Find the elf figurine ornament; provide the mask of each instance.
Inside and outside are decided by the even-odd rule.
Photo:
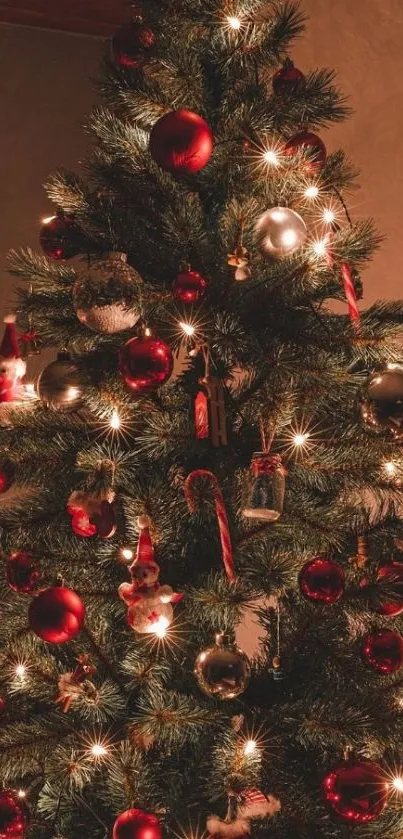
[[[139,536],[136,558],[129,569],[132,579],[132,583],[122,583],[118,590],[119,597],[128,605],[128,613],[127,620],[132,629],[140,634],[153,633],[162,638],[173,619],[173,605],[181,601],[183,595],[174,593],[171,587],[167,585],[161,586],[158,581],[160,570],[154,556],[154,550],[149,530],[151,521],[147,515],[139,517],[137,521]]]
[[[2,342],[0,346],[0,403],[7,403],[19,401],[23,398],[23,387],[21,381],[26,371],[26,363],[21,359],[15,323],[15,315],[9,315],[4,320],[5,326],[5,330]]]

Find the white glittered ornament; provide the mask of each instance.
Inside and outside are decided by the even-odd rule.
[[[264,255],[276,260],[292,255],[304,245],[307,237],[307,227],[301,216],[292,209],[284,207],[274,207],[262,214],[256,223],[255,234],[258,247]]]
[[[127,264],[127,257],[124,253],[112,252],[105,259],[98,260],[87,267],[80,273],[73,287],[73,303],[78,319],[92,330],[107,334],[113,334],[134,327],[140,317],[139,296],[139,288],[142,283],[142,279],[136,270]]]

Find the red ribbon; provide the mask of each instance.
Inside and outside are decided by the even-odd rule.
[[[254,458],[251,463],[251,471],[255,477],[265,474],[272,475],[277,472],[285,476],[287,473],[285,468],[279,455],[273,455],[266,453],[264,453]]]

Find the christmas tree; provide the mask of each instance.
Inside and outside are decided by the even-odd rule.
[[[10,270],[18,279],[18,322],[26,352],[58,346],[59,358],[45,365],[33,392],[24,379],[15,323],[8,321],[1,351],[0,515],[2,556],[0,791],[0,837],[40,839],[139,839],[264,836],[279,839],[381,838],[402,836],[403,572],[398,511],[403,431],[403,374],[398,347],[403,311],[401,302],[380,302],[360,312],[361,271],[381,241],[371,221],[352,219],[347,206],[356,173],[342,151],[327,153],[322,129],[347,117],[348,109],[329,70],[300,71],[288,57],[294,40],[304,30],[304,15],[294,2],[199,0],[148,0],[116,34],[104,65],[101,86],[104,102],[89,119],[88,128],[96,140],[83,178],[61,170],[46,185],[58,212],[41,228],[42,253],[25,250],[10,255]],[[236,630],[251,610],[257,615],[261,640],[249,659],[240,648]],[[341,301],[343,314],[334,313],[333,300]]]

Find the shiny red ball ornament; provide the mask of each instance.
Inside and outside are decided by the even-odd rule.
[[[24,813],[17,795],[13,790],[2,790],[0,793],[0,839],[23,839],[26,826],[26,821]]]
[[[339,601],[344,594],[345,584],[345,577],[343,569],[336,563],[326,557],[321,556],[317,556],[304,565],[299,574],[299,585],[301,593],[304,597],[312,602],[327,605],[331,605]]]
[[[403,637],[398,633],[391,630],[381,630],[374,633],[369,634],[364,638],[362,646],[362,655],[364,660],[367,665],[377,672],[383,675],[388,675],[397,672],[403,664]]]
[[[205,295],[207,288],[207,281],[201,274],[190,269],[181,272],[175,279],[172,286],[173,297],[177,301],[186,304],[192,304],[197,302]]]
[[[297,68],[296,68],[291,60],[287,60],[284,64],[274,75],[272,81],[272,85],[274,93],[279,96],[286,95],[293,93],[303,86],[305,82],[305,75]]]
[[[130,339],[123,347],[120,352],[119,369],[126,383],[132,390],[138,393],[158,388],[166,382],[173,370],[173,355],[169,346],[160,339],[151,335],[144,335]]]
[[[80,245],[79,240],[80,232],[78,227],[72,217],[61,212],[43,221],[40,233],[40,244],[45,254],[50,258],[56,260],[67,260],[77,255],[80,250]]]
[[[303,168],[306,173],[314,173],[322,170],[326,164],[327,158],[327,153],[326,148],[322,140],[315,134],[311,132],[303,130],[298,133],[288,140],[284,147],[284,154],[291,156],[303,153],[309,153],[303,163]]]
[[[339,818],[351,824],[364,824],[372,821],[380,815],[387,804],[389,787],[385,774],[377,764],[364,760],[356,762],[352,760],[344,763],[332,770],[325,778],[323,782],[323,789],[325,798]]]
[[[156,816],[140,809],[133,808],[126,811],[119,815],[115,822],[113,830],[113,839],[162,839],[162,828]]]
[[[29,625],[31,630],[44,641],[55,644],[61,644],[74,639],[82,629],[85,617],[85,607],[79,596],[69,588],[63,587],[49,587],[32,600],[29,610]]]
[[[196,113],[185,110],[170,111],[154,125],[150,137],[150,152],[153,158],[161,168],[177,176],[183,176],[196,173],[205,167],[209,161],[213,151],[213,136],[210,128],[206,121]]]
[[[40,573],[31,554],[24,552],[14,552],[8,557],[6,565],[6,576],[9,587],[16,593],[29,594],[33,592],[37,586],[38,581],[40,577]]]
[[[150,28],[140,21],[132,21],[119,28],[112,38],[112,51],[115,62],[118,66],[128,68],[137,68],[146,60],[148,52],[155,43],[155,36],[153,32]]]
[[[403,563],[399,562],[392,562],[379,568],[377,579],[380,581],[385,581],[396,594],[399,599],[394,602],[382,602],[378,607],[377,611],[382,614],[391,617],[395,617],[399,615],[403,612]]]

